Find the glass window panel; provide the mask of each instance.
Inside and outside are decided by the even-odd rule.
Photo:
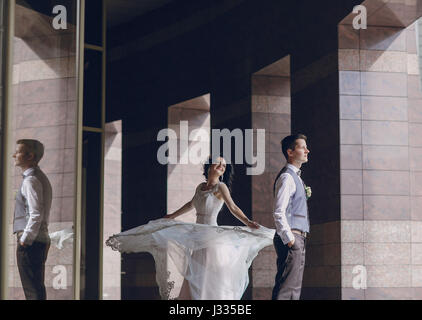
[[[105,245],[106,240],[113,235],[121,232],[121,200],[122,178],[122,120],[117,121],[111,122],[105,124],[105,139],[104,162],[104,196],[103,201],[104,207],[103,214],[104,218],[103,247],[103,300],[121,300],[121,253],[113,250]]]
[[[85,43],[93,45],[102,46],[102,38],[103,34],[102,29],[102,22],[103,0],[89,0],[85,2]]]
[[[83,120],[84,126],[99,128],[103,127],[102,126],[101,122],[102,120],[102,52],[86,49],[84,59],[84,95]]]
[[[49,214],[48,229],[51,239],[51,243],[45,265],[45,276],[44,283],[46,287],[47,299],[73,299],[73,239],[72,234],[75,213],[76,147],[76,118],[77,114],[76,77],[76,28],[75,23],[77,0],[52,1],[26,0],[16,2],[13,59],[13,99],[10,111],[13,119],[11,132],[7,132],[14,144],[9,149],[15,149],[17,139],[36,139],[44,145],[44,154],[39,163],[39,168],[45,173],[52,187],[52,199]],[[10,153],[10,160],[6,165],[6,171],[12,182],[13,195],[8,200],[12,209],[8,214],[9,260],[8,280],[9,286],[9,298],[14,300],[25,299],[15,253],[18,247],[16,235],[12,234],[15,202],[15,193],[19,192],[22,182],[22,166],[14,161]],[[56,15],[52,13],[54,6],[60,4],[66,8],[66,28],[56,30],[53,25],[53,20]],[[44,200],[44,205],[48,206],[48,200]]]
[[[83,191],[82,207],[81,258],[81,299],[99,299],[98,293],[99,283],[100,240],[100,235],[101,217],[100,212],[101,188],[100,184],[101,178],[101,145],[101,133],[87,132],[83,132],[83,171],[82,175]]]
[[[4,108],[4,91],[5,87],[3,86],[5,74],[4,65],[5,54],[3,51],[5,36],[4,30],[6,21],[3,16],[5,4],[5,0],[0,0],[0,63],[0,206],[4,205],[3,204],[3,172],[4,174],[3,165],[3,156],[2,158],[3,150],[3,122],[4,114],[3,116]],[[0,269],[0,273],[3,268],[3,266],[8,264],[7,250],[4,250],[8,247],[3,245],[4,233],[5,228],[4,223],[4,217],[0,215]],[[5,285],[1,283],[6,279],[3,280],[4,274],[0,274],[0,285]],[[4,290],[1,287],[0,290]]]
[[[4,26],[3,25],[5,21],[4,13],[5,7],[5,0],[1,0],[0,3],[0,25],[3,30],[4,28]]]

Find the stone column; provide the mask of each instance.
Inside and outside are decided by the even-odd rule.
[[[388,9],[382,6],[383,16],[372,15],[371,25],[366,29],[356,30],[349,24],[339,25],[339,45],[341,166],[342,270],[342,299],[420,299],[422,292],[422,261],[420,257],[422,252],[421,213],[422,178],[421,171],[422,98],[414,24],[407,27],[397,24],[394,14],[398,7]],[[363,268],[367,274],[366,290],[352,288],[360,274],[353,274],[353,268]]]
[[[198,184],[205,181],[203,174],[203,162],[207,160],[210,152],[210,116],[209,112],[210,108],[210,94],[195,98],[170,106],[168,112],[168,128],[174,130],[177,135],[177,158],[178,164],[173,163],[168,165],[167,196],[167,212],[172,213],[181,207],[187,202],[191,200]],[[200,163],[194,164],[189,161],[186,163],[181,163],[182,154],[188,155],[188,151],[194,152],[194,148],[201,148],[206,153],[200,155],[204,157]],[[184,145],[181,140],[186,140],[186,137],[180,137],[180,127],[181,121],[187,121],[188,133],[187,142],[188,150],[181,150],[181,145]],[[192,211],[176,219],[187,222],[196,222],[196,212]],[[203,129],[207,134],[207,138],[197,135],[191,135],[192,130]]]
[[[214,92],[211,92],[211,106],[210,110],[211,122],[211,129],[222,129],[226,128],[231,131],[238,128],[243,131],[243,140],[245,136],[244,129],[251,129],[251,91],[250,78],[245,77],[241,79],[234,79],[226,78],[225,82],[221,82]],[[232,187],[232,197],[235,202],[250,219],[252,206],[251,195],[252,188],[251,183],[251,176],[246,174],[246,166],[243,164],[234,165],[235,174]],[[239,220],[232,215],[225,205],[218,217],[218,225],[243,225]],[[243,298],[247,299],[251,299],[251,286],[253,280],[250,273],[250,284]],[[234,144],[232,141],[232,163],[234,163]]]
[[[182,207],[186,203],[192,199],[195,193],[196,188],[200,183],[206,181],[203,172],[203,163],[207,160],[210,153],[210,95],[207,94],[170,106],[168,110],[168,128],[174,130],[177,136],[175,143],[177,147],[177,163],[169,163],[167,166],[168,170],[167,183],[167,213],[171,213]],[[173,298],[178,297],[183,300],[189,298],[189,291],[181,292],[184,278],[180,274],[169,255],[167,258],[167,269],[169,273],[169,281],[174,281]],[[176,218],[176,220],[192,223],[196,223],[196,211],[194,210]],[[190,156],[197,156],[201,158],[199,163],[192,163]],[[186,126],[188,136],[182,136],[181,126]],[[205,134],[195,134],[195,130],[200,130]],[[187,163],[181,163],[182,157],[186,157]],[[181,148],[186,145],[188,149]],[[169,141],[173,138],[169,137]]]
[[[414,170],[418,143],[417,107],[420,97],[416,58],[412,43],[412,27],[406,30],[403,26],[379,27],[369,25],[367,30],[356,31],[349,25],[339,25],[338,36],[331,30],[320,30],[306,50],[299,49],[292,54],[292,132],[303,132],[309,136],[310,160],[304,167],[304,180],[314,189],[310,203],[311,228],[304,281],[303,298],[319,298],[346,299],[415,297],[418,293],[419,268],[417,264],[417,253],[418,229],[413,221],[412,208],[417,206],[418,200],[419,176]],[[356,266],[363,266],[367,273],[367,290],[354,290],[352,286]],[[381,13],[379,23],[386,24],[388,9],[378,8]],[[391,19],[392,24],[397,24],[397,19]]]
[[[291,56],[292,72],[292,132],[302,132],[309,136],[308,145],[310,150],[309,163],[303,167],[304,181],[312,187],[313,193],[309,202],[311,226],[302,299],[391,299],[420,297],[420,240],[421,176],[419,171],[421,124],[421,98],[419,69],[417,62],[414,27],[408,27],[421,13],[420,1],[387,3],[376,1],[364,1],[369,16],[367,29],[356,30],[351,26],[355,14],[351,14],[343,20],[336,31],[328,27],[312,31],[307,42],[295,49]],[[361,284],[361,290],[352,287]]]
[[[251,75],[252,77],[252,128],[257,129],[265,129],[265,141],[259,141],[265,144],[265,170],[263,174],[252,176],[252,207],[253,219],[264,226],[270,228],[274,228],[273,209],[273,186],[275,178],[286,162],[281,150],[281,140],[290,133],[290,57],[287,56]],[[277,270],[276,263],[276,254],[273,246],[268,246],[261,251],[252,264],[253,286],[253,299],[270,300]]]
[[[312,188],[312,196],[308,201],[310,220],[310,236],[307,241],[306,263],[303,281],[302,299],[341,299],[341,257],[340,234],[341,219],[340,214],[340,152],[339,113],[338,98],[339,92],[338,77],[337,33],[335,28],[322,26],[310,32],[308,40],[294,50],[291,55],[291,133],[304,133],[308,138],[307,144],[310,151],[309,162],[302,166],[302,177],[305,183]]]
[[[166,214],[167,194],[167,167],[157,162],[157,151],[163,142],[157,141],[157,133],[162,129],[167,127],[167,110],[166,106],[157,107],[154,112],[150,112],[149,106],[145,105],[133,115],[127,113],[122,120],[122,231],[147,223],[151,220],[161,218]],[[122,291],[121,299],[160,299],[158,288],[155,278],[155,263],[151,255],[147,253],[133,253],[129,254],[122,254],[122,277],[121,281]],[[136,101],[129,101],[132,105],[137,106]]]
[[[14,41],[13,70],[13,114],[12,135],[14,141],[25,138],[30,139],[37,139],[44,144],[45,152],[39,165],[51,182],[53,195],[49,221],[49,233],[73,227],[74,222],[75,200],[74,188],[75,178],[76,122],[77,99],[76,92],[76,55],[76,30],[74,25],[70,24],[68,30],[54,30],[51,25],[52,17],[16,4],[16,25]],[[61,250],[52,244],[49,251],[45,271],[45,283],[48,299],[73,299],[73,245],[68,243]],[[9,233],[9,299],[25,299],[16,262],[16,236]],[[22,181],[21,170],[14,167],[10,157],[9,172],[14,172],[14,192],[18,189]],[[12,230],[13,211],[8,213],[10,231]]]
[[[121,296],[121,256],[120,252],[111,250],[105,243],[109,237],[120,232],[121,230],[122,208],[121,204],[122,170],[122,125],[121,121],[107,122],[105,128],[105,147],[104,170],[104,223],[103,246],[103,300],[119,300]]]

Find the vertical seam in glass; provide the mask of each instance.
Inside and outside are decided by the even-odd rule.
[[[103,298],[103,248],[104,226],[104,168],[105,146],[105,120],[106,98],[106,2],[107,1],[103,0],[102,15],[102,80],[102,91],[101,126],[102,130],[101,137],[101,163],[100,186],[100,221],[99,225],[100,227],[99,234],[100,238],[99,253],[99,292],[98,296],[101,301]]]
[[[77,40],[76,46],[77,50],[76,61],[77,100],[78,98],[77,107],[76,158],[76,169],[75,200],[74,233],[73,274],[73,278],[74,300],[80,300],[80,270],[81,248],[81,217],[82,187],[82,134],[83,100],[83,81],[84,49],[85,14],[85,0],[77,0]]]
[[[2,207],[0,236],[1,236],[1,279],[0,298],[3,300],[8,298],[8,253],[9,249],[8,238],[9,229],[8,224],[8,214],[11,208],[9,200],[11,196],[11,181],[8,170],[8,156],[11,152],[12,141],[9,132],[9,127],[13,122],[11,119],[12,102],[13,94],[12,90],[13,76],[13,41],[15,21],[15,0],[7,0],[7,21],[5,27],[5,45],[6,50],[4,50],[5,56],[5,61],[4,98],[3,113],[4,117],[2,118],[3,126],[2,149],[3,147],[2,158],[3,169],[1,174],[2,192],[2,200],[1,207]]]

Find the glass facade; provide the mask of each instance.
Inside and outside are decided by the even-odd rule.
[[[2,152],[1,188],[2,219],[1,230],[2,242],[1,277],[2,298],[16,300],[25,299],[17,263],[16,252],[19,245],[13,229],[15,198],[22,185],[22,169],[12,156],[20,139],[38,140],[44,147],[44,154],[38,165],[48,178],[52,188],[52,197],[48,229],[51,241],[45,265],[45,285],[48,299],[103,299],[103,282],[107,282],[110,277],[103,277],[103,177],[104,173],[105,109],[105,8],[102,1],[67,0],[63,1],[25,1],[17,0],[8,2],[0,0],[0,67],[2,71],[0,82],[1,93],[0,112],[0,145]],[[114,294],[106,293],[110,297],[120,297],[119,284],[113,283]],[[119,273],[120,257],[114,256],[114,274]],[[5,43],[8,39],[6,26],[10,27],[9,46]],[[116,137],[115,126],[111,126],[111,136]],[[10,60],[6,61],[7,52],[11,53]],[[9,76],[7,86],[3,86]],[[8,90],[10,95],[2,94]]]
[[[55,20],[58,15],[52,13],[55,6],[55,1],[43,2],[42,7],[39,1],[16,1],[14,17],[12,103],[9,111],[13,121],[9,132],[10,150],[15,148],[14,142],[20,139],[36,139],[44,145],[44,155],[38,165],[47,176],[52,186],[52,199],[49,222],[49,232],[53,240],[48,253],[45,270],[45,282],[48,299],[73,299],[73,241],[66,241],[61,245],[53,239],[74,229],[77,131],[77,111],[76,44],[77,38],[76,17],[77,1],[67,1],[63,12],[62,21]],[[14,253],[17,249],[16,236],[12,234],[13,212],[7,212],[8,219],[9,271],[9,290],[8,295],[10,299],[23,299],[23,291]],[[21,168],[16,167],[10,154],[10,160],[4,165],[12,185],[13,191],[8,201],[12,202],[22,183]],[[55,22],[61,23],[59,28]]]
[[[9,10],[5,0],[1,0],[0,3],[0,151],[0,181],[3,181],[4,170],[3,169],[3,155],[2,153],[4,141],[4,132],[6,123],[5,118],[6,89],[5,85],[6,75],[6,59],[7,51],[6,53],[7,29],[7,17],[6,12]],[[0,243],[5,244],[6,240],[5,234],[7,229],[6,225],[7,223],[4,215],[0,215]],[[4,245],[0,247],[0,270],[5,270],[8,263],[7,256],[7,250],[3,249],[7,247]],[[5,296],[6,294],[7,277],[5,272],[0,273],[0,296]],[[2,183],[0,183],[0,204],[3,213],[3,205],[4,191]]]
[[[249,180],[238,174],[235,196],[259,223],[272,228],[272,185],[284,159],[280,151],[280,137],[304,128],[311,139],[314,157],[310,163],[319,175],[308,177],[315,190],[329,190],[314,197],[312,231],[313,241],[308,248],[310,256],[305,272],[306,297],[353,299],[416,297],[422,293],[422,228],[422,169],[422,94],[422,22],[419,1],[386,2],[372,13],[367,30],[354,30],[352,13],[341,23],[334,19],[329,33],[315,31],[315,42],[308,34],[289,38],[286,48],[270,46],[293,33],[279,28],[285,4],[263,4],[261,14],[248,22],[250,37],[239,37],[244,12],[253,13],[253,8],[195,11],[175,4],[149,13],[140,2],[93,0],[0,0],[0,276],[1,299],[25,300],[16,255],[18,244],[13,229],[15,198],[22,184],[22,170],[12,156],[19,139],[35,139],[43,143],[45,151],[39,166],[52,184],[52,200],[49,221],[50,245],[45,268],[46,299],[159,299],[153,258],[142,254],[121,254],[104,245],[109,236],[148,222],[176,209],[192,195],[192,189],[203,179],[199,165],[173,165],[165,168],[156,161],[158,130],[167,127],[180,129],[180,120],[207,130],[229,128],[266,128],[266,172]],[[269,300],[276,270],[276,256],[272,246],[253,262],[250,298]],[[353,267],[368,266],[368,291],[356,291],[353,285]],[[109,24],[107,48],[105,3],[117,10],[108,10],[115,24]],[[278,59],[280,54],[293,57],[269,69],[263,66]],[[268,33],[262,26],[265,19],[277,32]],[[106,66],[111,79],[106,101]],[[209,95],[197,97],[206,92],[213,93],[212,109]],[[175,279],[175,285],[181,287],[183,279]],[[198,144],[199,140],[191,139],[188,146]]]

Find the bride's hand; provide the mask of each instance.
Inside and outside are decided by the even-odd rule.
[[[254,222],[255,221],[248,220],[248,221],[246,225],[251,228],[254,229],[258,229],[260,227],[258,223]]]

